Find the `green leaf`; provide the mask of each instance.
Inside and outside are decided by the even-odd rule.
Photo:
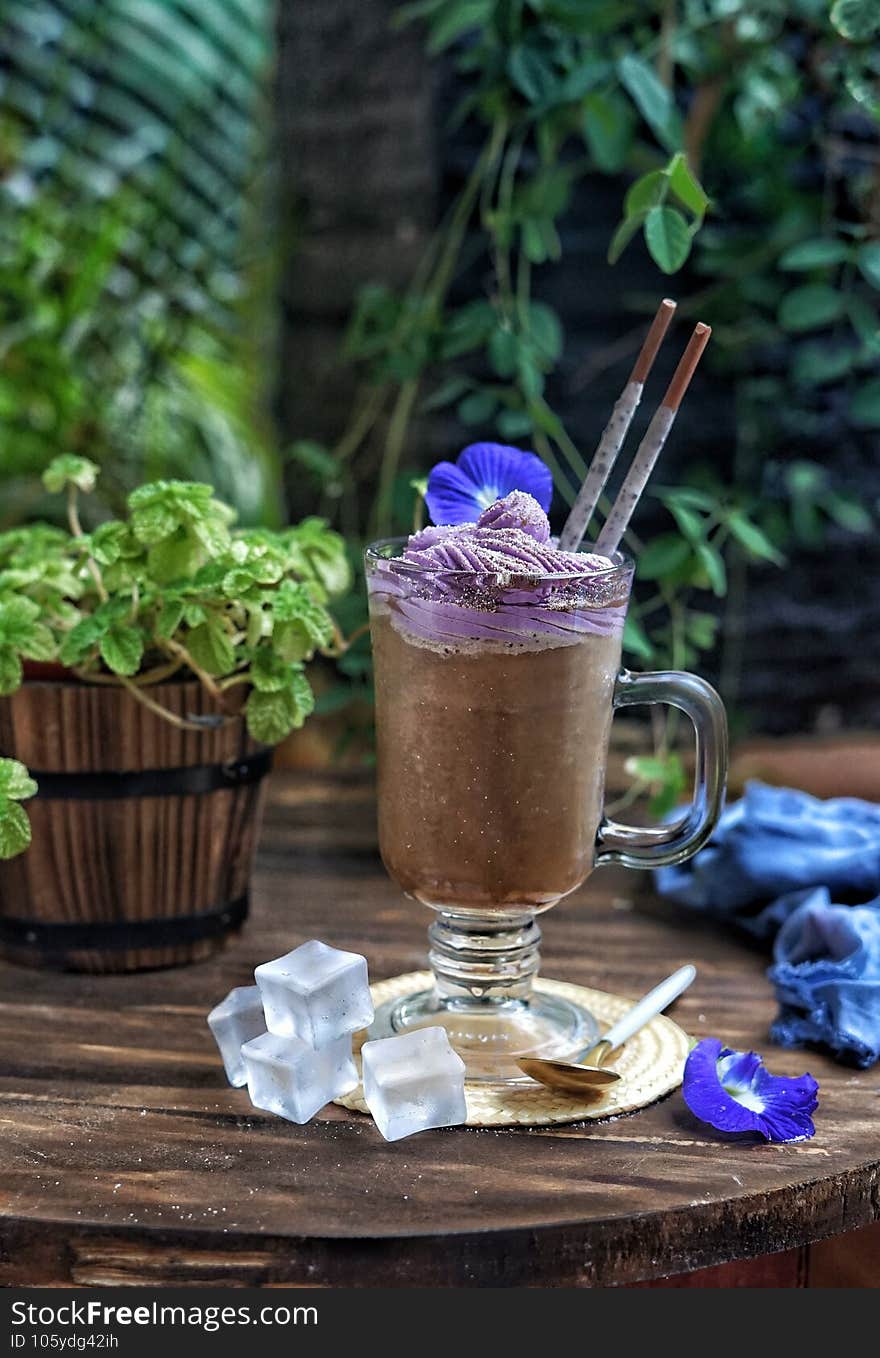
[[[548,257],[548,251],[544,233],[540,222],[538,218],[529,217],[522,223],[522,244],[524,252],[529,261],[534,264],[544,263]]]
[[[53,634],[48,627],[41,623],[33,623],[28,638],[21,647],[21,653],[26,659],[45,662],[55,660],[57,653],[57,646]]]
[[[27,642],[32,632],[35,620],[39,615],[39,606],[29,599],[23,597],[8,599],[0,603],[0,642],[21,649]]]
[[[184,600],[178,597],[171,596],[163,600],[156,623],[156,636],[168,640],[180,626],[184,616]]]
[[[520,45],[511,50],[507,63],[508,74],[515,88],[532,104],[541,104],[551,99],[559,83],[552,67],[535,48],[525,45]]]
[[[8,758],[0,758],[0,798],[5,798],[13,800],[23,800],[34,796],[38,790],[38,786],[35,780],[31,778],[25,765],[14,759]]]
[[[0,696],[6,696],[17,690],[21,685],[23,677],[21,662],[16,651],[5,645],[0,647]]]
[[[109,624],[105,617],[84,616],[62,640],[59,650],[59,660],[66,666],[74,667],[81,663],[94,648],[107,630]]]
[[[642,219],[634,216],[625,219],[618,225],[610,241],[607,258],[609,264],[614,266],[632,239],[639,231],[642,225]]]
[[[505,327],[499,327],[490,337],[488,349],[489,357],[495,372],[500,378],[505,379],[515,374],[519,350],[519,340],[513,331]]]
[[[190,630],[184,644],[197,664],[210,675],[226,675],[235,668],[235,655],[231,640],[224,626],[220,621],[212,619]]]
[[[831,348],[824,340],[805,342],[794,354],[791,366],[792,378],[799,387],[815,387],[838,381],[850,372],[857,360],[858,352],[853,346],[842,346]]]
[[[297,573],[312,586],[313,593],[320,592],[321,598],[341,595],[351,586],[352,572],[345,541],[341,535],[329,529],[325,520],[310,516],[288,531],[286,538],[298,555]]]
[[[609,174],[618,173],[625,165],[632,146],[635,120],[631,105],[618,91],[602,92],[597,91],[587,94],[583,101],[582,129],[585,142],[593,161],[600,170]]]
[[[679,803],[686,785],[686,779],[679,755],[672,754],[667,757],[667,770],[663,782],[649,802],[649,811],[654,818],[662,819],[669,815]]]
[[[249,696],[245,708],[246,723],[250,735],[256,740],[268,745],[277,744],[287,736],[293,728],[289,703],[285,692],[262,692],[254,689]]]
[[[262,646],[257,649],[251,662],[250,673],[253,686],[261,692],[278,692],[288,687],[290,679],[290,664],[286,662],[268,646]]]
[[[315,641],[310,631],[302,621],[297,620],[286,622],[277,622],[272,631],[272,645],[280,657],[287,662],[298,662],[308,659],[315,651]]]
[[[708,543],[702,543],[696,547],[696,554],[700,563],[704,569],[713,593],[718,597],[724,597],[727,591],[726,567],[722,557],[715,547]]]
[[[726,523],[732,535],[751,556],[772,562],[778,566],[785,565],[785,558],[761,529],[740,512],[733,512],[728,516]]]
[[[709,199],[700,183],[689,166],[686,156],[683,152],[675,155],[668,168],[669,186],[681,202],[698,220],[702,220],[709,206]]]
[[[207,515],[203,517],[193,517],[190,524],[190,530],[210,556],[219,556],[228,550],[230,542],[230,536],[227,524],[221,519],[213,515]]]
[[[90,492],[94,489],[99,468],[95,463],[86,458],[70,454],[63,454],[54,458],[43,473],[42,480],[45,489],[51,493],[60,493],[69,484],[86,493]]]
[[[866,281],[874,288],[880,290],[880,241],[870,241],[860,247],[857,254],[857,261],[859,269]]]
[[[304,673],[300,670],[294,670],[291,675],[291,682],[285,690],[274,692],[262,692],[255,689],[250,694],[245,709],[248,731],[254,739],[266,744],[276,744],[293,730],[301,726],[314,707],[314,696]]]
[[[339,480],[343,470],[325,446],[313,440],[301,439],[295,441],[288,450],[288,458],[313,475],[320,484],[328,485]]]
[[[196,602],[187,602],[184,604],[183,619],[189,628],[194,628],[207,621],[208,614],[204,606]]]
[[[313,691],[304,671],[300,669],[294,669],[291,674],[290,686],[287,692],[288,701],[292,716],[294,729],[301,727],[314,708],[315,700]]]
[[[189,536],[166,539],[150,548],[147,560],[148,571],[159,584],[167,584],[192,576],[201,564],[201,554],[198,545]]]
[[[101,639],[100,648],[101,657],[110,670],[119,675],[130,676],[137,673],[142,658],[144,646],[142,634],[137,628],[117,623],[111,626]]]
[[[692,552],[689,542],[676,533],[669,533],[655,536],[640,554],[637,563],[637,576],[643,580],[652,580],[662,578],[679,569],[690,559]]]
[[[688,613],[686,620],[686,632],[689,640],[701,650],[707,650],[714,646],[719,625],[719,618],[713,614],[692,611]]]
[[[533,401],[542,395],[544,384],[544,376],[540,369],[528,352],[522,350],[519,355],[517,375],[520,387],[527,401]]]
[[[631,185],[624,199],[624,217],[644,216],[654,207],[662,204],[669,186],[669,179],[663,170],[655,170],[643,175]]]
[[[800,333],[828,326],[842,314],[844,309],[844,298],[838,291],[826,285],[818,284],[807,284],[792,290],[783,297],[778,313],[779,325],[789,333]]]
[[[790,495],[797,498],[816,498],[824,495],[828,479],[826,469],[816,462],[805,460],[797,460],[789,465],[786,474],[786,484]]]
[[[876,0],[835,0],[830,13],[831,22],[841,36],[851,41],[860,42],[868,41],[880,33],[880,12]]]
[[[278,622],[299,622],[305,627],[314,645],[328,645],[333,639],[333,622],[326,609],[314,600],[305,585],[289,580],[284,580],[273,597],[273,618]]]
[[[494,309],[488,302],[478,300],[467,304],[451,314],[446,321],[441,349],[443,357],[447,359],[456,358],[486,344],[497,323],[497,317]]]
[[[708,492],[689,486],[679,487],[658,487],[654,493],[670,509],[675,505],[682,505],[709,513],[714,511],[717,506],[717,500]]]
[[[880,428],[880,379],[876,378],[865,383],[854,395],[850,403],[849,414],[854,424],[866,428]]]
[[[472,380],[462,375],[455,375],[440,383],[426,400],[422,402],[420,407],[423,412],[428,412],[446,407],[463,396],[470,388]]]
[[[257,574],[252,567],[246,565],[233,568],[224,575],[221,587],[223,592],[228,599],[240,600],[248,597],[259,585]]]
[[[112,520],[100,525],[90,536],[90,547],[93,557],[102,565],[113,565],[130,545],[130,535],[128,525],[120,521]]]
[[[23,808],[15,801],[0,797],[0,859],[8,860],[27,849],[31,842],[31,829],[27,815]]]
[[[698,513],[681,502],[673,500],[667,505],[683,535],[692,542],[697,542],[703,539],[705,531],[705,523]]]
[[[444,4],[438,18],[430,24],[430,35],[427,48],[430,55],[434,55],[444,50],[469,31],[479,27],[487,20],[490,11],[492,0],[452,0],[452,3]]]
[[[532,420],[528,412],[518,409],[507,408],[500,411],[496,420],[498,431],[503,437],[513,439],[530,436],[533,430]]]
[[[160,502],[156,502],[131,512],[131,527],[137,540],[147,546],[158,543],[175,532],[181,522],[181,516],[175,507]]]
[[[682,267],[691,250],[692,237],[685,220],[676,209],[664,206],[651,209],[645,221],[645,237],[649,252],[657,265],[665,274],[672,274]]]
[[[873,529],[873,519],[867,509],[855,499],[838,493],[831,493],[826,496],[824,508],[832,520],[847,531],[860,535],[867,533]]]
[[[846,304],[847,313],[856,335],[863,346],[875,357],[880,351],[880,326],[875,308],[862,296],[851,295]]]
[[[807,271],[818,268],[838,265],[849,258],[850,248],[843,241],[825,238],[817,238],[811,240],[803,241],[787,249],[781,256],[777,264],[780,269],[788,271]]]
[[[623,636],[623,649],[641,660],[650,661],[654,653],[654,649],[646,631],[640,622],[633,615],[628,615],[625,621]]]
[[[497,400],[491,392],[481,390],[474,392],[463,400],[457,408],[457,413],[462,422],[468,425],[475,425],[485,423],[491,419],[497,409]]]
[[[528,321],[529,335],[533,343],[540,352],[542,358],[549,362],[556,362],[562,355],[564,343],[563,327],[556,311],[544,303],[533,301],[528,306]]]
[[[670,152],[679,151],[683,138],[683,126],[671,93],[662,83],[647,62],[633,53],[627,53],[618,63],[618,72],[620,80],[659,142]]]

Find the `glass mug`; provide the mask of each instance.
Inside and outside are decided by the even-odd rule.
[[[529,577],[520,581],[481,574],[472,594],[473,573],[424,567],[402,559],[406,540],[377,542],[365,552],[376,692],[379,841],[385,868],[405,893],[436,912],[428,932],[433,988],[379,1008],[371,1037],[441,1023],[467,1064],[468,1078],[515,1084],[525,1080],[514,1059],[525,1054],[572,1060],[599,1036],[593,1016],[574,1001],[532,986],[539,967],[539,915],[582,884],[595,867],[612,862],[640,869],[681,862],[705,844],[721,812],[727,768],[727,737],[724,707],[713,687],[695,675],[673,672],[634,674],[620,669],[621,639],[635,566],[619,553],[602,569],[585,558],[583,575],[564,581],[566,604],[560,609],[560,577]],[[691,806],[675,823],[646,828],[618,824],[603,815],[604,778],[613,712],[620,707],[660,703],[681,709],[692,720],[696,735],[696,781]]]

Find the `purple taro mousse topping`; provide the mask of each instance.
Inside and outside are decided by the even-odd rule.
[[[477,521],[477,529],[518,529],[534,538],[538,542],[542,544],[550,540],[550,525],[546,514],[536,500],[530,494],[516,490],[497,501],[482,512]]]
[[[551,543],[549,521],[537,501],[522,491],[513,491],[484,510],[475,523],[428,527],[410,537],[401,556],[376,561],[370,581],[371,595],[389,606],[395,627],[423,641],[441,645],[469,640],[522,646],[573,643],[586,633],[608,634],[623,627],[631,573],[596,554],[563,552]]]

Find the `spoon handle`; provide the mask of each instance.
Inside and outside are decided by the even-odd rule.
[[[650,1020],[664,1010],[685,990],[690,986],[696,975],[696,968],[689,963],[678,970],[654,988],[603,1035],[602,1041],[608,1043],[611,1049],[621,1046]]]

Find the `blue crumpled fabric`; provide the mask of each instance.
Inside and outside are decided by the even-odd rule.
[[[688,863],[658,870],[655,876],[659,893],[713,917],[736,924],[762,940],[774,940],[774,964],[768,973],[781,1007],[770,1036],[787,1048],[818,1041],[839,1057],[865,1067],[880,1059],[880,807],[857,799],[841,798],[823,801],[802,792],[750,782],[742,799],[725,810],[708,846]]]
[[[782,1008],[771,1029],[771,1038],[786,1048],[821,1042],[842,1058],[865,1068],[880,1059],[880,899],[864,905],[850,906],[832,903],[827,887],[819,887],[802,894],[802,901],[789,915],[777,934],[773,951],[774,963],[768,973]]]

